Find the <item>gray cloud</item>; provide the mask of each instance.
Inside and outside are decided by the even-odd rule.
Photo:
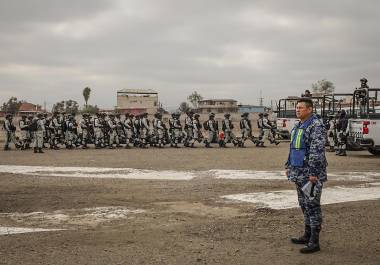
[[[239,102],[257,104],[260,89],[266,102],[289,95],[297,95],[317,80],[327,78],[335,83],[338,91],[347,91],[356,87],[361,76],[366,76],[375,87],[380,81],[378,74],[380,53],[378,46],[380,35],[378,12],[380,4],[377,0],[357,2],[353,0],[341,1],[230,1],[224,0],[194,1],[154,0],[74,1],[12,1],[0,1],[0,28],[3,33],[0,37],[0,76],[1,83],[0,100],[4,101],[12,95],[39,103],[46,101],[51,104],[59,100],[72,98],[82,102],[81,91],[86,85],[94,89],[90,102],[105,107],[112,107],[116,102],[116,90],[123,88],[152,88],[160,91],[160,98],[164,105],[174,107],[195,89],[206,97],[236,98]]]

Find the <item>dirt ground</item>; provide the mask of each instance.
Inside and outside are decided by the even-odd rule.
[[[298,251],[299,247],[290,243],[289,238],[299,234],[303,228],[301,209],[274,210],[267,208],[260,208],[251,203],[241,203],[222,200],[223,195],[261,191],[293,189],[293,185],[286,180],[254,180],[220,179],[208,177],[177,181],[162,180],[77,178],[0,173],[0,226],[58,228],[67,230],[35,233],[0,235],[0,264],[272,264],[380,264],[380,200],[349,202],[323,206],[324,222],[321,238],[321,252],[311,255],[301,255]],[[30,151],[0,151],[0,165],[130,168],[142,169],[191,171],[217,169],[242,170],[282,170],[287,154],[287,144],[261,149],[250,146],[244,149],[231,148],[223,149],[172,149],[64,150],[54,151],[46,150],[46,154],[34,154]],[[349,153],[348,157],[338,157],[328,152],[329,172],[342,172],[348,175],[353,171],[380,171],[380,159],[364,151]],[[93,220],[93,215],[84,213],[85,209],[111,206],[140,211],[128,214],[126,218],[116,218]],[[330,180],[325,186],[347,186],[354,185],[350,180]]]

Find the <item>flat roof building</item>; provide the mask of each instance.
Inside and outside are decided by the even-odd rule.
[[[207,114],[211,112],[216,113],[231,113],[238,112],[238,110],[237,101],[232,99],[208,99],[206,100],[202,100],[198,102],[198,108],[195,112]]]
[[[154,90],[150,89],[123,89],[117,91],[117,111],[121,113],[131,113],[136,115],[144,113],[152,114],[156,113],[159,107],[158,97],[158,93]]]

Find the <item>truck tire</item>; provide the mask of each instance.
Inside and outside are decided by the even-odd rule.
[[[368,151],[372,154],[376,156],[380,156],[380,150],[378,150],[374,148],[368,148]]]

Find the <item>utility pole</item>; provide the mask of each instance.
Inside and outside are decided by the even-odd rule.
[[[259,106],[261,106],[262,108],[263,104],[263,99],[262,94],[262,90],[260,90],[260,95],[259,102]]]

